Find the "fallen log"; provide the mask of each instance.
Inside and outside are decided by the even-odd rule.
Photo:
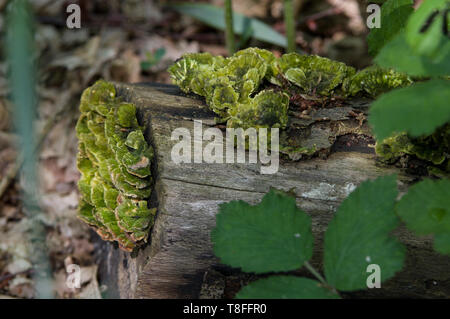
[[[149,206],[158,209],[156,221],[151,231],[149,244],[133,254],[122,252],[112,243],[99,241],[97,245],[97,256],[100,267],[100,283],[107,286],[106,296],[110,297],[131,298],[168,298],[231,297],[242,279],[249,279],[235,270],[221,266],[218,259],[213,255],[209,232],[215,225],[215,217],[220,203],[241,199],[256,204],[271,187],[294,191],[298,206],[311,215],[315,244],[315,252],[311,263],[321,270],[323,233],[341,201],[362,181],[393,173],[398,174],[399,188],[403,193],[415,178],[394,167],[377,165],[370,138],[362,141],[347,133],[331,143],[326,155],[297,161],[281,160],[277,174],[260,174],[260,164],[237,163],[227,164],[188,163],[176,164],[171,160],[171,150],[178,140],[171,140],[171,133],[178,128],[187,128],[194,140],[194,120],[202,121],[204,128],[215,126],[214,113],[207,109],[202,99],[182,93],[176,86],[152,84],[130,85],[117,83],[118,96],[137,105],[139,122],[145,127],[145,137],[154,147],[156,155],[154,170],[155,181],[154,190]],[[404,269],[380,288],[348,294],[349,297],[450,297],[450,258],[435,253],[432,248],[432,238],[416,236],[401,226],[394,234],[407,246],[408,253]],[[332,108],[321,110],[322,123],[316,129],[357,125],[358,120],[347,114],[367,112],[368,103],[359,101],[348,104],[345,112],[334,118],[336,110]]]

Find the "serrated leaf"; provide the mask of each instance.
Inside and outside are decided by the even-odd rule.
[[[380,24],[380,28],[372,28],[367,38],[369,49],[369,53],[372,55],[376,55],[382,47],[386,44],[401,30],[405,27],[409,16],[414,11],[412,6],[413,2],[412,0],[389,0],[384,2],[381,8]]]
[[[425,82],[417,83],[405,88],[397,89],[383,95],[371,105],[369,117],[369,122],[372,126],[377,139],[382,140],[390,136],[394,133],[405,132],[414,137],[432,134],[436,128],[450,121],[450,81],[441,79],[436,79]]]
[[[338,299],[340,296],[323,287],[320,282],[310,279],[292,276],[272,276],[272,277],[261,279],[251,283],[243,288],[235,297],[239,299]]]
[[[324,269],[327,282],[338,290],[349,291],[367,288],[366,281],[369,275],[366,271],[369,264],[378,264],[381,269],[381,281],[387,280],[402,268],[405,255],[405,247],[388,234],[398,225],[398,218],[395,213],[394,206],[397,194],[396,181],[396,175],[381,177],[373,181],[367,181],[363,183],[344,200],[330,224],[325,234],[324,245]]]
[[[411,16],[406,27],[406,39],[409,44],[418,54],[427,56],[433,59],[439,59],[441,55],[439,51],[445,50],[444,46],[450,47],[449,39],[446,34],[443,33],[443,24],[445,23],[444,14],[440,14],[441,10],[443,12],[448,4],[448,0],[428,0],[423,2],[420,6]]]
[[[404,32],[401,32],[394,37],[392,41],[385,45],[376,57],[374,61],[383,68],[392,68],[400,72],[406,73],[413,76],[441,76],[450,75],[450,45],[443,46],[441,52],[440,51],[441,58],[433,60],[425,56],[418,55],[409,45],[406,41]]]
[[[214,254],[220,258],[222,263],[235,267],[239,267],[246,272],[260,273],[292,270],[300,268],[304,262],[311,258],[313,247],[313,238],[311,230],[311,218],[296,206],[295,199],[280,192],[272,190],[263,197],[260,204],[252,206],[243,201],[234,201],[221,205],[216,218],[216,227],[212,232],[211,237],[214,244]]]
[[[401,219],[406,223],[407,227],[419,235],[435,234],[435,247],[437,251],[444,253],[450,253],[450,180],[444,179],[445,180],[434,181],[427,179],[415,184],[409,188],[408,193],[401,198],[397,205],[397,212]]]
[[[252,30],[252,37],[259,40],[277,45],[283,47],[287,47],[287,42],[285,37],[266,24],[259,20],[245,16],[237,12],[233,12],[233,24],[234,32],[239,35],[244,35],[249,28]],[[219,7],[208,4],[197,3],[193,4],[187,3],[183,3],[179,4],[171,4],[170,6],[179,12],[193,17],[212,27],[225,31],[224,8]]]

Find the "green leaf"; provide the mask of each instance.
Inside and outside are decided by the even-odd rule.
[[[400,32],[394,39],[384,46],[375,59],[375,62],[379,65],[386,68],[393,68],[398,71],[414,76],[435,76],[450,75],[450,49],[447,48],[448,44],[441,53],[442,58],[432,60],[425,56],[418,55],[409,45],[406,41],[404,32]]]
[[[235,297],[239,299],[339,299],[338,295],[325,288],[317,281],[309,279],[292,276],[272,276],[272,277],[261,279],[251,283],[243,288]]]
[[[160,61],[164,56],[166,53],[166,49],[163,47],[159,48],[158,48],[153,55],[153,57],[156,62],[156,63]]]
[[[406,223],[407,227],[419,235],[424,235],[435,234],[435,247],[438,252],[450,254],[450,180],[445,179],[436,181],[426,179],[410,187],[407,194],[403,196],[397,205],[397,212],[401,219]]]
[[[245,16],[236,12],[233,12],[233,24],[234,32],[239,35],[244,35],[249,28],[252,30],[252,36],[256,39],[283,47],[287,47],[287,41],[285,37],[266,24],[256,19]],[[197,4],[184,3],[179,4],[172,4],[168,6],[179,12],[193,17],[212,27],[222,30],[225,30],[224,8],[219,7],[208,4],[196,3]]]
[[[252,206],[243,201],[234,201],[220,205],[219,213],[216,218],[216,226],[211,235],[214,246],[214,253],[220,258],[222,263],[235,267],[240,267],[243,271],[259,273],[294,270],[300,268],[304,262],[311,258],[313,247],[313,238],[311,230],[311,218],[298,208],[294,198],[275,190],[271,190],[263,198],[260,204]]]
[[[397,89],[383,95],[371,105],[369,117],[369,121],[378,140],[382,140],[390,136],[394,133],[406,132],[411,136],[415,137],[432,134],[436,128],[444,124],[450,120],[450,81],[441,79],[435,79],[425,82],[417,83],[405,88]]]
[[[153,53],[148,52],[147,55],[146,53],[147,58],[146,60],[141,62],[141,69],[146,70],[159,63],[164,56],[166,52],[165,48],[159,48]]]
[[[405,248],[394,238],[388,235],[399,224],[394,209],[395,200],[397,195],[396,175],[381,177],[373,181],[367,181],[363,183],[344,200],[330,224],[325,234],[324,245],[324,269],[327,282],[338,290],[349,291],[367,288],[366,283],[367,278],[370,274],[366,272],[368,264],[378,264],[381,269],[381,281],[387,280],[402,268],[405,255]]]
[[[390,41],[397,33],[405,27],[409,16],[414,11],[412,6],[413,2],[412,0],[388,0],[382,5],[380,18],[381,28],[372,28],[367,38],[369,49],[369,53],[372,55],[376,55],[384,45]]]
[[[420,55],[425,55],[433,59],[439,60],[442,56],[442,51],[449,50],[450,48],[450,42],[446,35],[443,33],[444,15],[442,14],[448,4],[448,0],[428,0],[423,2],[420,6],[411,16],[407,24],[406,31],[406,39],[410,46]]]
[[[445,254],[450,255],[450,233],[446,233],[448,234],[436,234],[434,238],[434,249],[438,252],[442,254]]]

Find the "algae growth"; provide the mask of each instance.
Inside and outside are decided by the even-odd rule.
[[[153,157],[153,150],[146,142],[136,117],[136,109],[133,104],[120,101],[116,96],[115,88],[112,84],[104,81],[98,81],[93,86],[86,89],[82,94],[80,107],[81,115],[76,126],[76,131],[79,142],[79,151],[77,157],[77,166],[82,175],[77,185],[81,195],[78,214],[79,218],[92,227],[104,240],[116,241],[123,250],[130,251],[147,240],[149,229],[153,224],[155,210],[147,208],[147,200],[151,193],[151,174],[150,167]]]

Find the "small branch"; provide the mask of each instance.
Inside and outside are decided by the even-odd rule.
[[[295,27],[294,16],[293,1],[291,0],[284,0],[284,15],[286,34],[288,44],[287,51],[288,52],[295,52],[296,50],[296,42]]]
[[[225,13],[226,35],[226,44],[229,56],[233,55],[235,51],[235,42],[233,26],[233,18],[232,1],[230,0],[226,0],[225,3]]]

